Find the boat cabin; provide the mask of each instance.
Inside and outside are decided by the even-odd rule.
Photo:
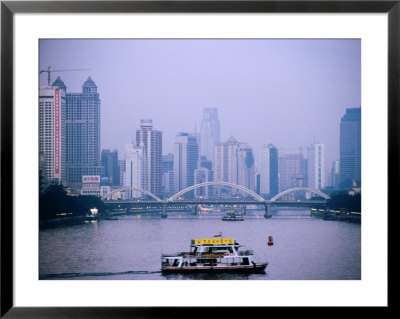
[[[251,265],[255,264],[253,258],[253,252],[250,250],[239,250],[240,244],[232,238],[213,238],[209,239],[195,239],[191,241],[190,251],[176,254],[162,255],[162,267],[195,267],[202,266],[206,267],[223,266],[228,266]]]

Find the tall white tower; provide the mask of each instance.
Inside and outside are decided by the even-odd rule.
[[[143,145],[139,146],[132,144],[127,144],[125,152],[125,167],[124,182],[124,186],[134,188],[146,190],[147,188],[147,168],[146,153]],[[134,191],[130,193],[132,198],[138,198],[142,196],[142,192]]]
[[[175,192],[179,192],[179,191],[188,187],[194,185],[195,177],[194,173],[197,168],[198,164],[198,144],[196,136],[192,134],[186,133],[180,133],[175,137],[174,150],[174,186]]]
[[[141,121],[140,128],[136,132],[136,146],[143,145],[146,154],[147,166],[147,180],[146,189],[152,193],[159,196],[162,192],[162,132],[157,130],[153,130],[153,124],[151,119],[142,119]]]
[[[325,187],[325,177],[324,154],[324,144],[314,144],[306,150],[308,150],[307,155],[308,153],[307,160],[307,183],[308,187],[316,189],[321,189]]]

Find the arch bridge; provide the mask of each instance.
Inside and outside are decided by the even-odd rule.
[[[313,193],[318,195],[322,197],[327,200],[330,199],[330,196],[317,189],[310,188],[304,187],[298,187],[290,189],[289,189],[278,194],[269,200],[272,202],[273,202],[282,197],[286,195],[294,192],[301,191]]]
[[[266,212],[265,216],[270,216],[270,205],[305,205],[324,204],[324,201],[314,201],[310,200],[302,201],[299,200],[295,201],[277,200],[282,197],[293,192],[302,191],[313,193],[320,196],[326,200],[330,199],[330,197],[319,190],[305,187],[297,187],[281,192],[269,200],[264,199],[263,197],[252,191],[240,185],[226,182],[205,182],[188,187],[166,199],[161,199],[147,190],[137,188],[125,187],[115,190],[107,194],[102,197],[103,201],[107,199],[107,203],[112,204],[119,204],[121,203],[135,205],[142,205],[145,203],[150,203],[162,208],[162,216],[166,216],[166,212],[167,206],[182,204],[193,205],[196,207],[201,204],[221,205],[228,204],[251,205],[249,204],[261,205],[265,207]],[[254,200],[242,199],[199,199],[179,200],[179,198],[186,193],[201,187],[206,187],[208,186],[226,186],[243,191],[251,196]],[[120,201],[110,200],[112,195],[123,191],[133,191],[142,193],[152,197],[155,201],[148,201],[128,200]]]
[[[228,186],[242,191],[252,196],[256,201],[263,202],[265,201],[265,199],[256,193],[240,185],[235,184],[226,182],[205,182],[188,187],[177,193],[169,198],[167,201],[170,202],[174,201],[184,194],[195,189],[208,186]]]
[[[163,202],[164,201],[149,191],[138,188],[127,187],[123,187],[115,190],[101,197],[102,200],[111,199],[109,198],[113,196],[112,195],[116,194],[119,192],[133,191],[142,193],[147,195],[159,202]]]

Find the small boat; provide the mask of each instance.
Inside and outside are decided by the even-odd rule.
[[[222,218],[223,221],[243,221],[244,219],[242,215],[237,213],[236,211],[230,210],[228,212],[227,210],[225,214]]]
[[[224,273],[228,272],[241,273],[258,273],[264,271],[269,262],[261,262],[257,261],[251,250],[243,249],[244,246],[240,245],[237,241],[232,238],[216,237],[212,238],[208,238],[192,239],[189,252],[182,252],[174,254],[163,254],[161,258],[161,273]]]
[[[272,236],[268,236],[268,245],[273,245],[273,237]]]

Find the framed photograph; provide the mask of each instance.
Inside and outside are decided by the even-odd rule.
[[[393,202],[393,185],[398,182],[399,54],[400,5],[398,1],[1,1],[1,317],[18,318],[182,317],[189,308],[206,308],[221,316],[228,311],[246,313],[249,307],[278,307],[294,310],[322,307],[377,307],[389,310],[389,212]]]

